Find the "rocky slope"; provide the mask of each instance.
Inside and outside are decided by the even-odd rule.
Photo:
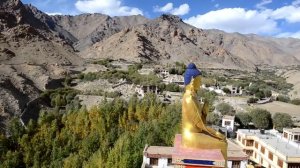
[[[76,16],[64,16],[60,15],[52,16],[53,21],[57,24],[62,27],[73,35],[77,40],[74,44],[74,48],[80,51],[90,46],[95,43],[107,38],[114,34],[119,32],[123,29],[132,27],[139,24],[145,23],[148,19],[145,18],[139,15],[135,16],[111,17],[106,15],[100,14],[83,14]]]
[[[121,58],[133,61],[143,62],[148,61],[157,61],[165,63],[171,63],[175,61],[189,62],[193,61],[205,67],[212,68],[223,68],[244,69],[251,70],[256,65],[265,64],[275,66],[284,66],[300,64],[300,56],[297,51],[300,44],[300,40],[290,39],[281,39],[262,37],[251,35],[231,34],[216,30],[204,30],[196,28],[185,23],[177,16],[163,15],[161,17],[149,21],[144,24],[135,26],[132,28],[124,29],[120,32],[113,35],[106,39],[95,44],[81,53],[82,57],[95,59],[105,57],[119,59]]]
[[[77,56],[70,44],[71,40],[67,38],[67,36],[72,37],[71,34],[64,30],[58,32],[59,26],[50,27],[50,22],[46,22],[48,16],[42,13],[40,19],[34,11],[32,7],[24,5],[18,0],[2,0],[0,3],[0,110],[0,123],[3,124],[12,116],[19,116],[29,101],[34,100],[40,93],[51,79],[65,76],[66,69],[65,65],[81,65],[83,61],[81,57]],[[65,36],[61,36],[61,32],[65,32]],[[0,131],[4,126],[0,125]]]

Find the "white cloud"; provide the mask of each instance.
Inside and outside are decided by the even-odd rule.
[[[252,33],[273,34],[279,31],[277,26],[277,22],[271,19],[270,19],[269,15],[271,11],[267,10],[261,12],[254,10],[246,10],[242,8],[226,8],[219,10],[211,11],[205,14],[201,15],[194,16],[184,20],[185,22],[195,26],[195,27],[207,29],[218,29],[223,30],[229,32]]]
[[[256,4],[256,8],[261,9],[266,9],[265,5],[272,3],[272,0],[262,0],[260,3]]]
[[[284,32],[277,35],[275,36],[278,37],[288,37],[299,38],[300,40],[300,31],[296,32]]]
[[[112,16],[119,16],[136,15],[140,14],[143,15],[143,12],[139,8],[124,6],[123,5],[121,1],[122,0],[78,0],[75,4],[76,8],[81,12],[90,13],[99,13],[106,14]]]
[[[166,5],[162,7],[157,7],[159,6],[154,7],[154,11],[157,12],[170,12],[173,8],[173,3],[167,3]]]
[[[48,15],[64,15],[62,13],[58,12],[44,12]]]
[[[188,13],[189,13],[190,9],[189,5],[185,3],[185,4],[180,5],[178,8],[174,8],[173,5],[173,3],[168,3],[162,7],[156,6],[154,8],[154,12],[159,12],[170,13],[174,15],[184,15]]]
[[[187,14],[190,10],[189,5],[187,4],[183,4],[181,5],[177,8],[174,8],[171,12],[172,14],[177,15],[183,15]]]
[[[272,17],[275,19],[284,19],[289,22],[292,23],[300,22],[300,7],[295,6],[291,5],[289,6],[284,6],[273,11],[272,13]]]

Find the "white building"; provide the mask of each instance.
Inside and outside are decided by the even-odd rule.
[[[142,168],[174,168],[174,165],[172,165],[172,155],[174,151],[174,147],[156,146],[150,146],[146,145],[143,152],[143,163]],[[248,162],[248,155],[244,152],[243,151],[241,147],[240,147],[230,140],[227,140],[228,144],[228,150],[227,154],[228,160],[227,162],[228,168],[246,168],[246,166]]]
[[[231,91],[231,95],[242,95],[243,93],[243,91],[241,87],[231,86],[233,85],[227,85],[226,88],[227,88]]]
[[[138,69],[138,73],[142,75],[147,75],[154,74],[154,69],[152,68],[143,68],[139,70]]]
[[[234,129],[234,124],[235,116],[224,115],[222,118],[222,127],[226,128],[228,130],[226,131],[232,132]]]
[[[258,130],[239,129],[237,132],[237,142],[244,150],[249,156],[251,161],[255,162],[258,166],[262,166],[268,168],[300,168],[300,148],[298,144],[285,138],[275,130],[269,130],[262,133]]]
[[[166,84],[174,83],[182,86],[184,85],[184,77],[181,75],[168,75],[167,77],[163,79],[163,82]]]
[[[147,168],[172,168],[174,167],[172,164],[172,154],[174,150],[174,148],[173,147],[157,146],[150,146],[146,145],[143,152],[143,163],[142,167]]]
[[[300,142],[300,128],[284,128],[283,131],[283,137],[290,141],[299,142]]]

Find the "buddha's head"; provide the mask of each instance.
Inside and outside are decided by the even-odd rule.
[[[184,81],[186,88],[187,89],[196,91],[200,88],[201,82],[201,73],[202,75],[201,71],[199,71],[194,63],[190,63],[187,67],[187,68],[184,75]]]

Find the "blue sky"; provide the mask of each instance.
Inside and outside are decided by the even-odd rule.
[[[185,1],[173,0],[105,0],[22,0],[23,3],[28,4],[30,3],[39,9],[49,14],[65,14],[76,15],[82,13],[101,13],[113,16],[121,16],[141,14],[148,18],[154,18],[159,16],[163,13],[168,13],[180,16],[185,22],[197,27],[205,29],[219,29],[228,32],[237,32],[245,34],[250,34],[250,33],[269,36],[282,37],[289,37],[300,38],[300,0],[187,0]]]

